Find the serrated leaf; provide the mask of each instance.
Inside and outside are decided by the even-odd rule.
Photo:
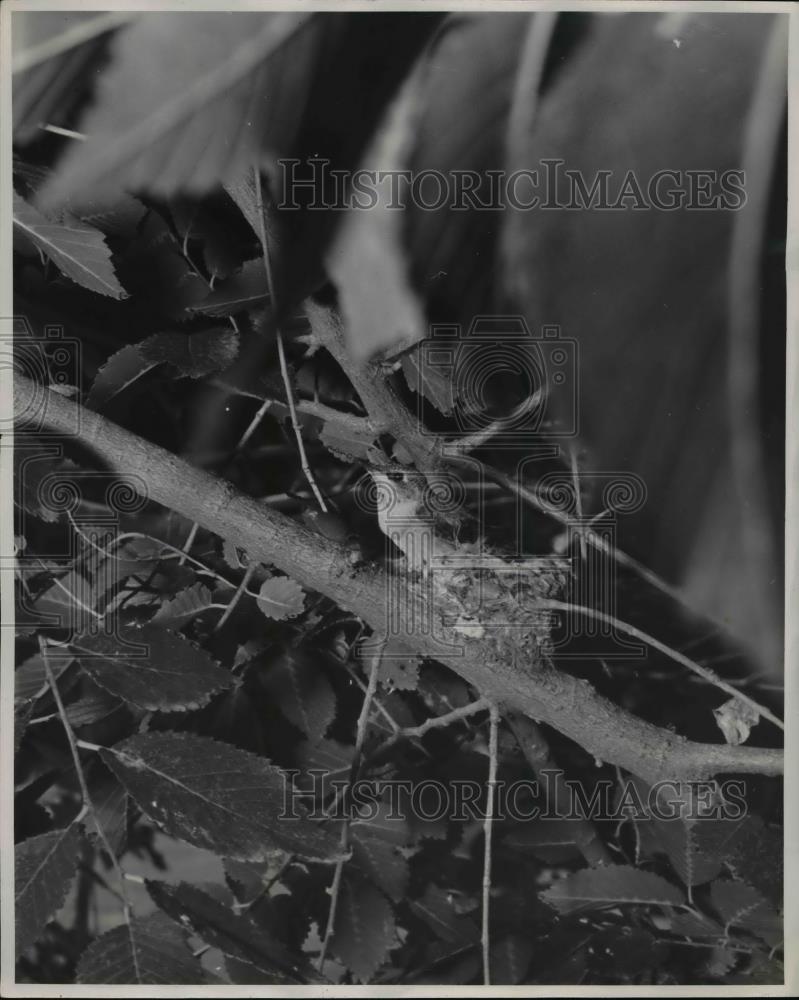
[[[294,955],[262,927],[243,915],[238,915],[227,906],[196,887],[185,883],[171,885],[162,881],[148,880],[146,884],[147,890],[154,902],[172,918],[186,925],[207,943],[218,948],[226,955],[247,963],[257,969],[263,982],[287,983],[325,982],[324,978],[314,972],[307,961]]]
[[[779,915],[759,892],[751,886],[741,881],[724,880],[714,882],[710,888],[711,903],[723,920],[726,928],[735,927],[743,929],[761,938],[771,947],[776,947],[781,942],[783,935],[782,921]]]
[[[336,701],[331,685],[318,666],[299,656],[287,654],[281,656],[262,677],[263,686],[285,716],[313,742],[321,740],[335,715]]]
[[[206,984],[206,979],[202,967],[189,950],[184,932],[172,921],[160,912],[143,919],[131,918],[130,924],[123,924],[97,938],[82,955],[76,970],[76,982],[88,985],[154,985],[161,986]]]
[[[177,332],[157,333],[137,344],[125,346],[110,357],[97,373],[88,396],[87,405],[94,408],[101,406],[136,382],[148,372],[162,365],[167,365],[177,370],[179,376],[196,379],[226,368],[235,360],[238,352],[238,334],[231,329],[214,329],[186,334]]]
[[[61,272],[75,282],[92,291],[117,299],[127,298],[127,293],[118,280],[114,271],[110,251],[101,232],[77,219],[65,219],[62,223],[51,222],[14,191],[13,198],[15,232],[21,233],[49,258]]]
[[[179,711],[202,706],[216,693],[233,685],[234,679],[230,673],[217,665],[207,653],[174,633],[149,623],[138,628],[121,628],[119,636],[82,634],[73,641],[72,649],[79,661],[81,669],[98,685],[125,701],[144,709],[154,711]]]
[[[191,586],[181,591],[171,600],[164,602],[151,620],[152,624],[163,626],[169,625],[175,628],[180,628],[193,618],[205,611],[213,602],[213,598],[209,589],[203,583],[197,582]]]
[[[295,617],[304,610],[304,591],[300,585],[288,577],[271,577],[262,583],[257,600],[257,606],[266,617],[278,621]]]
[[[14,709],[14,750],[15,754],[18,752],[22,741],[33,713],[34,705],[34,701],[23,701],[15,704]]]
[[[645,822],[654,841],[653,852],[666,854],[675,871],[686,886],[701,885],[716,877],[722,869],[723,865],[721,853],[711,848],[717,835],[723,837],[732,832],[731,823],[710,817],[694,821],[682,819],[684,808],[692,803],[679,797],[694,794],[690,787],[675,793],[668,785],[657,791],[658,813]],[[638,779],[634,779],[634,785],[639,791],[642,803],[648,801],[653,789]],[[672,810],[676,812],[675,819],[661,818],[669,815]]]
[[[191,844],[237,860],[265,860],[276,847],[311,859],[330,860],[339,856],[338,840],[306,819],[305,811],[291,801],[288,776],[264,759],[211,739],[187,734],[151,733],[135,736],[99,753],[145,814],[171,835]]]
[[[327,420],[324,425],[319,436],[320,441],[334,456],[339,458],[343,461],[369,461],[375,453],[375,436],[373,432],[367,429],[363,430],[357,430],[345,423],[337,423],[332,420]]]
[[[15,913],[16,919],[15,952],[18,957],[39,938],[45,926],[63,904],[76,871],[82,836],[80,826],[74,823],[65,828],[28,839],[15,846],[14,874],[15,878]]]
[[[384,656],[380,666],[380,683],[391,689],[406,691],[414,691],[418,688],[420,660],[410,657],[399,658],[394,656]]]
[[[99,198],[119,185],[168,196],[174,193],[202,193],[231,178],[260,158],[262,144],[274,110],[274,102],[254,99],[254,95],[264,95],[269,59],[309,23],[308,14],[239,12],[234,16],[198,12],[187,20],[178,14],[152,13],[119,32],[112,44],[112,62],[100,81],[95,103],[80,124],[89,139],[72,147],[62,161],[54,179],[43,191],[43,202],[52,205],[87,191]],[[190,58],[175,58],[178,52],[192,53]]]
[[[263,259],[259,258],[244,263],[240,270],[222,283],[199,302],[188,307],[187,311],[196,312],[217,317],[229,315],[265,305],[268,298],[265,269]]]
[[[623,904],[652,905],[680,905],[686,902],[681,892],[659,875],[628,866],[610,865],[604,867],[581,870],[558,881],[540,895],[542,899],[564,914],[580,909]]]
[[[331,943],[332,951],[360,983],[369,983],[377,970],[388,957],[388,952],[396,945],[393,909],[383,894],[366,881],[345,877],[342,883],[338,906],[334,933]]]
[[[445,415],[451,415],[454,408],[454,388],[451,373],[447,374],[443,369],[430,364],[427,359],[426,348],[431,345],[432,341],[425,341],[423,345],[418,345],[402,356],[401,365],[404,377],[410,389],[426,399],[440,412]]]

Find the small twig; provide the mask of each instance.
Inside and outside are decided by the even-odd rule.
[[[182,548],[181,555],[179,559],[179,565],[183,565],[185,562],[196,537],[199,527],[198,523],[194,522],[185,542]]]
[[[744,702],[757,711],[760,716],[770,721],[784,732],[784,723],[774,713],[751,697],[719,677],[711,670],[694,661],[648,634],[621,620],[589,607],[550,599],[540,600],[539,606],[543,609],[558,610],[590,618],[616,629],[665,655],[736,699]]]
[[[369,720],[372,702],[377,689],[381,662],[388,641],[384,639],[377,644],[371,660],[368,683],[356,729],[356,741],[348,784],[352,785],[357,779],[361,763],[361,757]]]
[[[55,701],[70,749],[80,789],[83,808],[90,814],[101,844],[109,856],[120,886],[119,893],[121,900],[124,919],[130,930],[131,924],[131,907],[125,886],[125,876],[115,852],[109,842],[92,801],[78,751],[79,741],[77,741],[66,711],[55,676],[49,663],[49,655],[45,639],[40,634],[38,642],[46,677]],[[92,749],[102,749],[93,746]]]
[[[381,758],[401,740],[413,740],[418,748],[429,758],[430,754],[420,741],[421,737],[431,730],[449,726],[458,721],[465,720],[473,715],[488,709],[491,703],[488,698],[481,698],[467,705],[440,716],[432,717],[417,726],[400,729],[378,746],[369,756],[367,763],[371,765]]]
[[[349,774],[348,785],[350,789],[357,779],[361,763],[361,757],[367,731],[372,702],[377,688],[381,661],[386,645],[386,640],[382,640],[377,646],[371,662],[367,689],[357,724],[355,748]],[[334,932],[336,914],[342,878],[343,868],[348,856],[349,836],[349,824],[346,816],[342,823],[340,844],[341,854],[336,864],[330,892],[331,898],[326,927],[321,949],[317,964],[318,971],[322,973],[330,941]]]
[[[498,735],[499,713],[495,703],[489,705],[490,719],[489,742],[489,766],[486,813],[484,823],[484,858],[482,888],[482,931],[481,935],[483,966],[483,981],[486,986],[491,985],[490,964],[490,910],[493,820],[498,763]]]
[[[579,471],[575,448],[570,448],[570,462],[573,485],[575,500],[575,508],[579,522],[578,536],[580,549],[580,554],[584,564],[587,560],[587,550],[585,534],[585,527],[583,517],[583,509],[582,496],[579,478]]]
[[[399,733],[402,729],[375,694],[372,699],[374,706],[385,718],[393,733]],[[352,680],[366,695],[367,691],[367,685],[362,682],[351,665],[346,663],[345,668]]]
[[[317,485],[308,461],[295,406],[293,389],[289,377],[281,328],[276,324],[276,336],[281,373],[287,397],[293,430],[295,435],[303,473],[322,511],[327,513],[327,506]],[[265,210],[259,169],[256,164],[253,169],[257,208],[261,232],[261,239],[268,291],[274,315],[277,316],[277,302],[271,264]]]
[[[242,595],[247,592],[247,584],[255,571],[257,564],[251,562],[247,567],[243,577],[239,586],[217,622],[213,630],[215,632],[220,631],[232,613],[236,606]]]
[[[330,891],[330,902],[326,926],[321,948],[316,967],[321,975],[324,970],[324,966],[330,942],[333,936],[344,865],[349,848],[349,825],[345,819],[342,823],[340,839],[341,855],[336,864]]]

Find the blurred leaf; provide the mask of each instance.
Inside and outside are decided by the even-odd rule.
[[[76,219],[66,219],[58,223],[49,220],[14,191],[13,195],[15,232],[20,233],[51,259],[53,263],[63,274],[89,290],[117,299],[127,298],[127,293],[117,279],[111,259],[111,253],[100,231]]]
[[[460,325],[466,330],[474,317],[496,311],[499,275],[498,244],[507,206],[497,202],[488,172],[504,170],[509,113],[519,55],[529,23],[530,13],[506,11],[498,18],[491,11],[459,12],[451,14],[425,54],[426,66],[420,98],[420,113],[409,157],[409,168],[418,176],[423,171],[437,171],[449,180],[447,201],[439,207],[410,206],[406,214],[405,239],[414,286],[433,321]],[[412,388],[421,383],[421,392],[443,413],[447,413],[451,393],[436,386],[441,377],[433,366],[415,363],[416,349],[403,358],[403,369]],[[476,185],[459,197],[457,178],[459,170],[480,177]],[[420,186],[420,193],[434,204],[435,186]]]
[[[82,955],[76,971],[76,983],[90,985],[162,985],[167,984],[204,985],[207,981],[199,961],[194,958],[188,947],[185,933],[171,920],[159,912],[143,919],[132,917],[129,924],[123,924],[97,938]]]
[[[110,32],[135,15],[127,12],[105,12],[99,15],[93,12],[31,10],[14,19],[13,50],[13,136],[15,145],[24,145],[43,135],[39,126],[45,123],[68,128],[76,109],[90,95],[95,69],[99,66],[107,48]]]
[[[399,211],[388,208],[391,198],[389,186],[382,185],[375,205],[364,211],[352,211],[346,215],[327,258],[328,267],[338,289],[349,350],[355,360],[362,360],[378,353],[410,346],[425,337],[427,325],[423,312],[409,281],[408,264],[402,242]],[[379,133],[364,158],[372,170],[389,172],[404,169],[419,112],[418,97],[419,82],[413,76],[389,110]]]
[[[385,962],[392,947],[396,945],[394,914],[391,906],[382,893],[367,882],[359,879],[355,880],[345,875],[341,886],[334,933],[331,945],[333,952],[359,982],[366,983],[371,981],[379,967]]]
[[[260,611],[268,618],[278,621],[298,616],[304,610],[304,591],[300,585],[288,577],[271,577],[262,583],[257,600],[257,605]]]
[[[528,111],[508,146],[507,174],[548,162],[566,164],[539,176],[537,208],[504,213],[502,278],[516,308],[534,325],[553,317],[579,353],[579,391],[571,370],[559,384],[548,376],[547,415],[564,433],[573,419],[578,395],[580,432],[594,468],[629,470],[646,482],[647,502],[620,522],[617,544],[668,581],[678,582],[692,611],[727,623],[772,673],[782,660],[781,599],[777,568],[755,554],[769,550],[770,518],[760,502],[741,504],[741,493],[762,489],[766,473],[736,477],[732,455],[748,449],[761,458],[767,434],[758,424],[755,406],[743,422],[741,399],[757,396],[758,363],[746,362],[745,389],[730,394],[712,359],[722,357],[733,363],[726,295],[734,211],[689,211],[633,210],[630,196],[614,212],[626,176],[645,188],[666,161],[676,177],[712,167],[718,174],[741,167],[743,135],[773,20],[735,16],[720,24],[710,13],[685,18],[676,45],[656,29],[656,21],[627,14],[615,18],[592,16],[564,68],[554,67],[542,95],[529,88],[522,95]],[[601,509],[599,490],[583,504],[586,517]],[[747,424],[751,440],[731,441],[731,428]],[[756,328],[745,357],[758,357]],[[621,356],[627,373],[622,383],[615,377]],[[762,331],[768,341],[784,324],[777,319],[774,329]],[[595,128],[612,110],[612,127]],[[555,204],[571,205],[578,210],[550,211]],[[587,194],[578,201],[575,176]],[[602,172],[610,184],[603,200]],[[587,193],[596,182],[591,208]],[[684,184],[685,204],[692,197]]]
[[[99,83],[96,100],[80,126],[89,139],[68,151],[55,177],[42,193],[42,203],[50,206],[90,191],[99,196],[120,182],[132,190],[143,189],[166,197],[180,191],[202,194],[261,159],[275,109],[266,96],[270,91],[269,59],[314,23],[307,14],[238,12],[231,16],[198,12],[188,19],[177,13],[152,13],[118,32],[112,44],[112,61]],[[300,64],[296,68],[308,84],[309,66]]]
[[[39,938],[48,922],[62,905],[75,874],[82,838],[80,826],[73,823],[65,828],[35,837],[16,845],[14,862],[16,922],[15,947],[18,957]]]
[[[136,628],[122,629],[119,636],[83,634],[73,641],[72,648],[84,673],[107,691],[140,708],[156,711],[177,711],[201,707],[216,693],[231,686],[235,680],[230,673],[217,665],[207,653],[176,634],[158,626],[149,624]]]
[[[295,803],[293,816],[285,811],[291,808],[287,776],[266,760],[211,739],[186,734],[150,733],[130,738],[100,752],[102,758],[126,788],[143,812],[173,836],[226,857],[242,860],[265,860],[276,847],[321,861],[337,857],[340,848],[336,839],[306,819],[302,810]]]
[[[621,865],[609,865],[604,867],[582,870],[559,880],[541,894],[541,898],[562,913],[569,913],[576,910],[624,904],[651,905],[683,905],[685,901],[683,894],[674,886],[661,877],[653,873]]]

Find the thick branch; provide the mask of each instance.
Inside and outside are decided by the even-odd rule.
[[[62,396],[35,385],[24,376],[15,377],[15,413],[32,412],[44,397],[44,420],[49,428],[73,437],[77,427],[80,442],[149,497],[248,551],[255,559],[273,564],[308,588],[319,592],[366,621],[380,637],[385,635],[392,594],[389,575],[373,566],[353,571],[345,549],[317,533],[233,489],[231,485],[187,464],[176,456],[140,438]],[[779,750],[694,743],[633,717],[599,695],[589,683],[546,666],[522,665],[497,656],[489,634],[483,639],[464,638],[439,620],[437,626],[440,637],[463,650],[460,657],[445,662],[483,696],[555,728],[600,760],[620,766],[652,783],[661,779],[703,779],[719,772],[782,774],[784,758]],[[401,640],[409,651],[435,659],[439,645],[428,632],[413,630]]]

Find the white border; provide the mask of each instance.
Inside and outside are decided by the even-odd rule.
[[[790,429],[799,427],[799,304],[796,281],[799,264],[799,169],[795,138],[799,124],[799,112],[792,98],[799,90],[797,4],[732,0],[698,3],[679,0],[624,2],[612,0],[560,3],[543,0],[459,0],[455,2],[376,0],[239,0],[227,3],[198,0],[140,0],[133,2],[115,0],[5,0],[0,7],[0,218],[5,220],[0,232],[0,317],[12,317],[11,232],[11,164],[10,25],[14,11],[226,11],[314,10],[325,11],[532,11],[753,12],[790,13],[787,305],[786,524],[785,657],[786,717],[792,720],[797,694],[795,672],[799,664],[799,607],[799,436]],[[799,886],[799,795],[796,788],[799,739],[794,725],[788,725],[786,737],[785,816],[785,987],[714,986],[646,987],[553,986],[441,987],[430,986],[296,987],[191,987],[192,997],[307,997],[360,996],[383,997],[550,996],[554,997],[649,996],[792,996],[799,992],[799,907],[791,889]],[[186,997],[186,986],[156,987],[47,986],[14,984],[13,936],[2,935],[0,996],[16,997]],[[0,657],[0,789],[13,788],[13,641],[2,641]],[[0,913],[3,927],[13,926],[13,809],[0,808]],[[12,456],[10,447],[0,448],[0,553],[13,552]],[[12,575],[1,567],[0,619],[4,624],[13,621]],[[10,372],[0,368],[0,417],[6,420],[11,411],[12,388]],[[1,628],[0,639],[11,640],[11,629]]]

